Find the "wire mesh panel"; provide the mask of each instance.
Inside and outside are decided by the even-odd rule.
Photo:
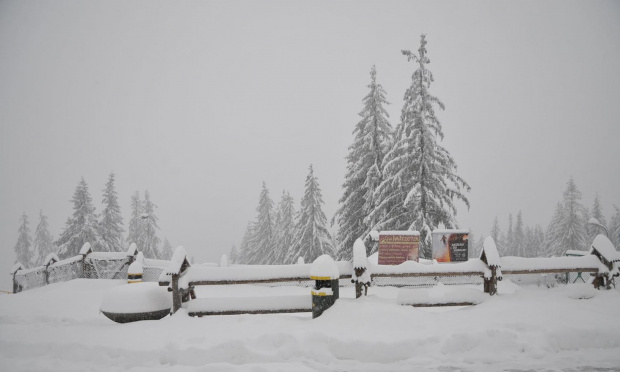
[[[111,260],[107,259],[98,259],[87,257],[84,261],[84,278],[101,279],[127,279],[127,271],[129,263],[128,258]]]
[[[69,263],[61,265],[53,265],[48,268],[48,278],[49,284],[66,281],[83,277],[82,276],[82,261],[74,261]]]
[[[576,277],[578,273],[572,273],[546,273],[538,274],[540,273],[526,274],[509,274],[503,276],[503,280],[509,280],[520,286],[532,286],[552,288],[559,285],[563,285],[567,284],[567,275]],[[589,278],[589,273],[584,273],[581,275],[585,278]]]
[[[15,275],[15,280],[17,284],[17,292],[31,289],[39,287],[46,285],[45,274],[45,267],[40,267],[32,270],[22,271],[18,271]]]
[[[164,269],[163,267],[143,267],[143,273],[142,280],[145,282],[158,282],[160,276]]]
[[[434,277],[428,276],[414,276],[410,277],[374,277],[372,280],[372,285],[381,286],[408,287],[429,287],[441,283],[445,285],[476,285],[483,284],[483,280],[481,276],[438,276]]]

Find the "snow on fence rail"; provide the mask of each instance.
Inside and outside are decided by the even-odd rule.
[[[127,267],[134,261],[138,253],[136,245],[132,243],[126,252],[93,252],[90,243],[85,243],[78,255],[60,261],[54,253],[47,256],[42,266],[26,269],[20,264],[16,264],[10,272],[13,278],[13,293],[17,293],[22,291],[39,287],[49,284],[81,278],[98,279],[127,279]],[[158,281],[162,271],[169,265],[170,261],[144,259],[143,265],[145,274],[143,278],[144,281]]]
[[[398,265],[369,265],[367,257],[356,257],[356,255],[365,254],[365,250],[356,248],[352,262],[337,262],[340,279],[352,278],[356,285],[356,298],[362,295],[361,287],[367,285],[368,278],[418,278],[422,277],[443,278],[471,276],[479,278],[484,284],[484,292],[493,295],[497,292],[497,283],[506,275],[533,275],[577,272],[582,273],[591,273],[598,278],[607,278],[593,284],[598,287],[619,275],[620,256],[607,261],[599,256],[592,248],[589,255],[578,257],[564,257],[540,258],[500,257],[493,239],[489,237],[485,241],[480,258],[461,263],[449,264],[423,264],[416,262],[408,262]],[[310,276],[311,264],[288,265],[217,267],[191,266],[183,249],[177,249],[168,270],[163,271],[158,284],[168,286],[173,298],[173,313],[181,308],[183,303],[190,302],[186,306],[190,315],[195,316],[222,314],[297,312],[304,308],[296,305],[303,302],[301,298],[267,299],[196,299],[194,287],[200,285],[252,284],[307,281]],[[463,303],[478,303],[477,298],[469,302],[463,299]]]

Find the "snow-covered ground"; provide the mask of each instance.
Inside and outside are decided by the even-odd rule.
[[[0,371],[101,371],[120,370],[133,371],[186,370],[209,371],[577,371],[620,371],[620,290],[598,291],[590,299],[577,299],[593,295],[587,288],[519,288],[508,281],[499,282],[500,293],[475,306],[463,308],[416,308],[397,305],[398,288],[369,288],[370,297],[354,300],[354,288],[341,288],[341,300],[314,321],[309,313],[301,314],[247,315],[191,318],[182,310],[174,316],[158,320],[117,325],[98,312],[103,295],[114,286],[125,285],[123,281],[82,279],[52,285],[14,295],[0,295]],[[300,294],[309,293],[310,289],[290,287],[274,288],[241,285],[201,288],[198,296],[251,296]],[[429,295],[436,295],[442,288],[433,288]]]

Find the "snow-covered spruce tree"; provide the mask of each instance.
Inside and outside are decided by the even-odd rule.
[[[73,216],[67,220],[67,224],[56,243],[59,248],[59,255],[61,259],[72,257],[78,254],[83,244],[87,242],[91,244],[93,250],[101,250],[101,240],[98,233],[98,224],[95,212],[95,208],[92,203],[92,199],[88,190],[87,182],[82,178],[75,190],[72,200],[74,209]]]
[[[294,200],[288,192],[284,191],[277,208],[275,221],[274,256],[270,263],[275,264],[284,264],[286,260],[288,253],[292,246],[295,236],[295,221],[296,213],[294,205]]]
[[[35,231],[33,245],[33,259],[32,261],[33,265],[41,265],[47,256],[51,253],[56,253],[56,247],[54,244],[53,239],[49,231],[49,225],[48,227],[47,217],[43,214],[41,209],[40,214],[40,219]]]
[[[101,251],[118,252],[123,251],[123,232],[124,234],[123,221],[117,194],[114,183],[115,181],[115,176],[113,172],[109,176],[105,189],[103,191],[103,198],[102,202],[104,207],[100,215],[99,226],[99,232],[102,242]]]
[[[617,205],[613,205],[615,212],[611,218],[608,226],[610,240],[612,241],[616,249],[616,250],[620,250],[620,209]]]
[[[469,202],[462,190],[469,191],[470,187],[456,172],[457,168],[456,163],[448,151],[439,144],[438,140],[443,140],[442,126],[435,114],[435,107],[444,110],[444,104],[428,91],[434,76],[425,66],[430,63],[427,55],[425,35],[422,35],[418,55],[406,50],[401,53],[417,63],[418,67],[413,74],[411,84],[404,96],[405,102],[401,112],[401,123],[397,126],[393,143],[391,149],[384,158],[383,175],[384,179],[375,192],[377,206],[369,216],[369,221],[378,221],[372,228],[376,230],[416,230],[420,232],[421,248],[421,257],[431,258],[431,231],[441,225],[447,228],[457,228],[455,200],[461,200],[469,207]]]
[[[304,262],[311,263],[318,257],[324,254],[328,254],[334,258],[335,250],[327,227],[327,219],[321,208],[323,203],[321,191],[317,179],[314,175],[312,164],[309,168],[309,173],[306,179],[304,195],[301,201],[301,206],[296,226],[296,233],[294,242],[285,263],[293,264],[297,262],[299,257],[303,258]]]
[[[514,256],[514,249],[515,243],[513,226],[513,224],[514,226],[512,213],[509,213],[508,222],[508,226],[506,234],[504,241],[504,250],[505,251],[501,252],[502,256]]]
[[[233,244],[230,251],[229,256],[229,264],[235,264],[239,263],[238,260],[238,256],[239,252],[235,244]]]
[[[591,211],[587,217],[586,221],[587,225],[586,228],[588,236],[587,239],[587,243],[588,245],[592,243],[595,237],[599,234],[605,234],[605,231],[600,227],[592,225],[587,223],[591,217],[596,219],[603,226],[607,227],[607,222],[602,210],[602,207],[598,193],[595,196],[594,203]]]
[[[129,221],[128,230],[128,234],[126,240],[127,245],[134,243],[139,247],[143,247],[143,241],[141,241],[141,237],[143,237],[142,230],[143,225],[141,220],[143,204],[140,199],[139,191],[136,191],[131,198],[131,216]]]
[[[249,221],[244,233],[239,250],[237,257],[237,263],[242,264],[247,264],[248,260],[248,255],[252,248],[250,247],[251,237],[253,234],[253,224]]]
[[[500,227],[498,217],[496,216],[494,220],[493,225],[490,232],[490,235],[493,239],[496,245],[498,252],[503,252],[503,245],[501,228]]]
[[[525,227],[523,221],[522,217],[522,213],[520,210],[517,215],[514,231],[514,237],[513,250],[512,255],[521,257],[525,257],[526,245]]]
[[[525,257],[542,257],[544,254],[544,247],[545,235],[543,230],[540,225],[536,225],[533,229],[528,227],[526,235],[526,253]]]
[[[26,267],[31,267],[37,264],[33,262],[33,253],[31,249],[32,239],[30,234],[29,221],[25,211],[20,218],[20,226],[18,230],[18,239],[14,247],[15,254],[16,258],[16,262],[20,263]]]
[[[586,229],[585,208],[580,202],[581,198],[581,193],[577,188],[572,176],[567,183],[567,187],[564,193],[563,204],[564,211],[562,220],[559,227],[560,231],[561,246],[564,250],[585,250],[588,246]],[[555,252],[561,255],[565,252]]]
[[[143,246],[137,245],[144,252],[145,258],[154,258],[158,259],[162,258],[162,254],[160,250],[160,245],[161,241],[157,234],[157,230],[159,230],[158,222],[158,218],[155,214],[154,211],[157,206],[151,201],[149,192],[147,189],[144,194],[144,199],[142,203],[142,213],[140,217],[142,225],[141,232],[143,236],[139,240],[142,242]]]
[[[347,156],[347,171],[343,188],[343,195],[339,201],[340,207],[335,216],[339,227],[338,232],[338,258],[349,261],[352,257],[353,245],[356,239],[363,238],[370,231],[370,227],[375,224],[375,220],[366,220],[369,214],[375,207],[374,192],[382,180],[381,165],[384,157],[388,150],[392,129],[387,119],[389,116],[384,106],[389,104],[385,97],[386,93],[381,85],[376,82],[376,69],[374,65],[371,70],[371,83],[367,87],[371,90],[363,99],[364,108],[358,115],[362,117],[353,131],[354,139]]]
[[[257,209],[257,218],[252,230],[253,234],[251,235],[246,256],[246,264],[258,265],[271,264],[274,257],[274,229],[273,202],[269,196],[269,192],[264,182],[263,182],[258,204]]]
[[[564,209],[562,203],[557,203],[554,213],[551,220],[549,224],[545,235],[544,250],[543,255],[547,257],[560,256],[564,253],[561,244],[561,234],[560,225],[564,218]]]
[[[173,253],[173,248],[167,238],[164,238],[164,240],[161,249],[160,256],[159,258],[163,260],[170,260],[174,252]]]

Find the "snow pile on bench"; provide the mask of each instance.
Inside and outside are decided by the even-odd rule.
[[[308,295],[286,296],[256,297],[209,298],[201,298],[190,301],[187,305],[188,314],[192,316],[211,315],[228,315],[278,312],[276,313],[291,312],[307,312],[312,311],[312,299],[309,293]]]
[[[424,264],[413,261],[407,261],[398,265],[370,265],[372,274],[374,276],[388,275],[393,276],[403,275],[420,276],[431,276],[439,274],[470,275],[482,275],[487,268],[484,262],[479,259],[470,259],[469,261],[451,264]]]
[[[473,288],[459,287],[447,287],[440,283],[429,289],[414,289],[404,288],[399,291],[397,301],[400,305],[419,307],[442,306],[458,306],[477,305],[489,298],[486,294],[479,290]]]
[[[311,266],[310,273],[310,278],[318,280],[328,280],[339,279],[340,275],[338,268],[333,259],[329,255],[325,254],[315,259],[315,260]]]
[[[577,270],[588,272],[595,272],[601,270],[606,270],[597,257],[593,255],[588,255],[579,257],[565,257],[537,258],[509,257],[503,257],[502,260],[504,273],[525,272],[545,272]]]
[[[202,267],[194,266],[190,268],[187,276],[190,285],[213,284],[222,284],[238,282],[248,282],[296,280],[310,280],[312,264],[295,264],[293,265],[256,265],[225,267]],[[341,276],[350,276],[352,271],[351,263],[346,261],[340,261],[335,263]]]

